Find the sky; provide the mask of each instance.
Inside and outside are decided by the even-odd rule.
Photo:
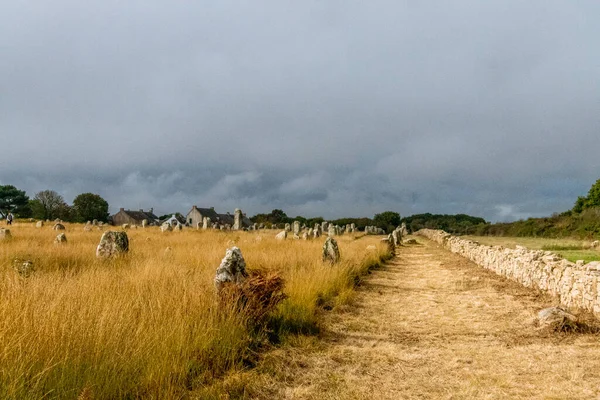
[[[566,211],[600,176],[600,2],[539,0],[389,1],[195,1],[113,0],[32,2],[0,0],[0,184],[13,184],[33,197],[39,190],[54,189],[70,203],[78,193],[95,192],[108,200],[111,210],[153,208],[157,214],[188,211],[193,204],[223,212],[239,208],[249,215],[283,209],[289,216],[360,217],[391,210],[406,216],[418,213],[466,213],[494,221],[508,221]]]

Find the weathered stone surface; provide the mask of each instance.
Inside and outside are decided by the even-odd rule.
[[[302,237],[303,240],[309,240],[309,239],[311,236],[308,231],[304,231],[306,232],[303,232]]]
[[[282,231],[278,234],[275,237],[276,240],[286,240],[287,238],[287,231],[283,230],[285,231]]]
[[[227,249],[225,255],[216,271],[216,275],[214,281],[217,290],[219,293],[226,283],[242,284],[248,275],[246,271],[246,264],[240,249],[234,246],[234,247]]]
[[[99,244],[96,251],[96,256],[102,258],[107,258],[115,256],[129,252],[129,242],[128,237],[126,232],[122,231],[108,231],[103,233]]]
[[[172,226],[171,225],[167,223],[163,223],[160,228],[161,232],[169,232],[173,230]]]
[[[351,223],[350,226],[350,232],[353,233],[356,231],[356,227],[355,223]]]
[[[538,314],[538,322],[541,327],[548,327],[554,330],[560,330],[564,328],[577,322],[577,318],[573,315],[558,307],[551,307],[541,310]]]
[[[11,232],[9,229],[1,228],[0,229],[0,240],[7,240],[12,238]]]
[[[340,260],[340,254],[338,245],[335,239],[331,236],[326,239],[323,245],[322,252],[322,258],[323,262],[336,263]]]
[[[293,224],[293,231],[294,235],[299,235],[300,231],[300,222],[298,221],[294,221]]]
[[[203,221],[202,229],[209,229],[209,227],[214,227],[211,225],[213,225],[210,217],[205,217],[204,216]]]
[[[92,231],[91,225],[86,225],[88,224],[84,225],[83,230],[83,231],[88,232]]]
[[[44,221],[41,221],[41,220],[36,223],[36,228],[42,228],[44,225]]]
[[[92,225],[94,226],[98,225],[98,221],[97,219],[93,219],[92,221]]]
[[[388,252],[389,250],[390,254],[395,255],[395,247],[393,236],[392,234],[387,234],[389,235],[385,238],[381,239],[381,241],[385,241],[388,247]]]
[[[291,227],[289,223],[286,223],[284,229],[287,232],[291,232]]]
[[[329,223],[325,221],[321,224],[321,231],[324,235],[325,232],[328,232],[329,228]]]
[[[299,240],[300,238],[300,236],[295,234],[293,234],[292,238],[295,240]]]
[[[67,238],[65,234],[66,233],[61,233],[57,235],[54,241],[55,244],[60,244],[65,243],[67,242]]]
[[[130,225],[126,223],[124,224],[122,224],[122,229],[129,229],[130,227]]]
[[[596,240],[597,241],[594,241],[591,243],[591,247],[593,248],[597,248],[600,247],[600,241]]]
[[[400,231],[403,237],[408,235],[408,231],[407,228],[406,223],[403,222],[400,227]]]
[[[242,209],[236,208],[234,212],[234,219],[233,230],[242,230],[243,226],[242,221],[243,215],[241,210]]]
[[[328,236],[331,237],[336,236],[336,232],[335,225],[334,227],[331,223],[328,227]]]
[[[143,219],[142,222],[142,228],[146,228],[148,225],[148,221],[147,219]]]
[[[176,231],[182,231],[183,229],[183,228],[182,224],[178,223],[174,226],[173,230],[174,229]]]
[[[66,229],[65,226],[59,223],[57,223],[53,226],[53,230],[64,230]]]

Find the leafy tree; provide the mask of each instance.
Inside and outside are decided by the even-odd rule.
[[[26,217],[30,215],[31,210],[29,206],[29,199],[25,192],[16,188],[14,185],[0,185],[0,214],[4,217],[10,212],[14,214],[18,217]]]
[[[259,223],[269,223],[273,224],[284,223],[288,223],[292,222],[292,219],[288,217],[286,213],[279,209],[274,209],[271,213],[267,214],[258,214],[250,218],[252,222]],[[301,216],[297,218],[302,218]]]
[[[386,230],[387,232],[391,232],[396,226],[400,225],[401,219],[400,214],[396,212],[391,211],[388,211],[375,215],[373,219],[375,225],[381,228]]]
[[[49,219],[51,220],[57,218],[69,220],[71,218],[63,218],[70,213],[68,209],[69,207],[65,202],[62,196],[53,190],[45,190],[37,193],[34,198],[35,203],[33,205],[36,212],[36,218],[43,219]]]
[[[598,179],[592,186],[589,191],[585,203],[585,208],[598,207],[600,207],[600,179]]]
[[[91,220],[107,221],[109,213],[108,212],[109,206],[106,200],[97,194],[89,193],[82,193],[75,197],[73,201],[73,212],[75,216],[75,220],[79,222],[83,222]]]

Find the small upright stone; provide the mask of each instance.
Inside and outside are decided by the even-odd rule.
[[[65,234],[66,233],[61,233],[57,235],[54,241],[55,244],[62,244],[67,242],[67,238]]]
[[[92,221],[92,225],[94,226],[98,225],[98,221],[97,219],[93,219]]]
[[[308,231],[304,231],[302,235],[302,239],[305,240],[309,240],[310,236]]]
[[[286,240],[287,236],[287,231],[283,230],[285,231],[282,231],[278,234],[275,237],[276,240]]]
[[[237,208],[236,208],[234,212],[234,219],[233,230],[242,230],[243,226],[242,220],[243,216],[241,209]]]
[[[340,258],[340,254],[337,242],[331,236],[326,239],[323,245],[322,252],[322,258],[323,262],[328,262],[334,264],[338,262]]]
[[[293,231],[294,235],[299,235],[300,231],[300,222],[298,221],[294,221],[293,224]]]
[[[331,237],[336,236],[336,230],[334,225],[332,224],[330,224],[328,228],[328,236]]]
[[[285,226],[285,228],[284,228],[286,232],[290,232],[291,231],[291,227],[289,223],[286,223]]]
[[[168,232],[173,230],[173,229],[170,224],[166,223],[163,223],[160,228],[161,232]]]
[[[596,240],[597,241],[594,241],[591,243],[591,247],[593,248],[597,248],[600,247],[600,241]]]
[[[178,223],[177,223],[174,228],[175,231],[182,231],[183,229],[183,228],[182,224]]]
[[[26,278],[28,277],[35,272],[35,270],[33,262],[29,260],[22,261],[20,260],[15,260],[13,264],[14,269],[23,277]]]
[[[221,291],[225,284],[230,283],[239,285],[242,284],[248,275],[246,271],[246,264],[240,249],[234,246],[226,250],[225,256],[222,260],[220,265],[217,269],[214,281],[217,292]]]
[[[142,222],[142,228],[144,228],[148,226],[148,221],[147,219],[143,219]]]
[[[0,229],[0,240],[7,240],[13,238],[9,229],[1,228]]]
[[[66,229],[65,226],[60,223],[56,223],[53,227],[53,230],[64,230]]]
[[[130,225],[126,223],[124,224],[122,224],[122,229],[123,229],[125,230],[130,228]]]
[[[42,228],[44,225],[44,221],[41,221],[41,220],[36,223],[36,228]]]
[[[128,237],[126,232],[122,231],[106,231],[102,236],[96,252],[96,256],[102,258],[107,258],[115,256],[122,254],[127,253],[129,249],[129,242]]]
[[[387,234],[389,235],[385,238],[381,239],[381,241],[385,241],[388,247],[388,250],[389,252],[392,256],[395,255],[395,246],[394,239],[392,234]]]

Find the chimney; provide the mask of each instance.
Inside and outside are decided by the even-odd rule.
[[[194,204],[192,207],[193,210],[196,210],[197,208],[196,204],[195,206]]]
[[[139,209],[139,212],[143,212],[143,209]]]
[[[120,208],[120,212],[123,212],[124,210],[124,208]]]
[[[149,212],[152,213],[153,213],[153,208],[150,208]]]

